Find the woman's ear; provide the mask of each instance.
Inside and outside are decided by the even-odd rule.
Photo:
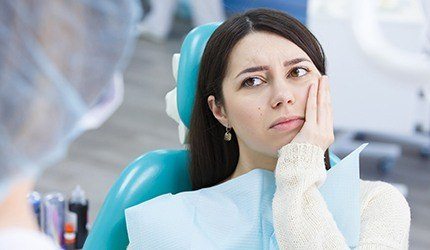
[[[217,103],[215,97],[212,95],[210,95],[207,100],[209,107],[211,110],[214,116],[222,125],[226,127],[229,126],[229,122],[224,108],[222,105],[217,105]]]

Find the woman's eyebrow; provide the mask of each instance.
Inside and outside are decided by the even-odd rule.
[[[256,72],[261,71],[265,71],[269,69],[269,67],[267,66],[254,66],[256,67],[251,67],[243,70],[234,78],[236,78],[240,75],[245,73]]]
[[[287,67],[292,65],[297,64],[304,61],[312,62],[309,59],[305,58],[293,58],[295,59],[288,60],[283,63],[284,66]]]
[[[262,71],[265,71],[269,69],[269,66],[254,66],[256,67],[251,67],[243,70],[234,78],[236,78],[242,74],[247,73]],[[288,60],[283,63],[284,66],[286,67],[297,64],[301,62],[306,61],[311,62],[309,59],[305,58],[293,58],[295,59]]]

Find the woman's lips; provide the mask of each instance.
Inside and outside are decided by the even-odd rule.
[[[305,120],[297,118],[299,119],[297,119],[291,120],[286,122],[280,123],[272,127],[271,129],[274,129],[280,131],[289,131],[293,130],[298,127],[303,125]]]

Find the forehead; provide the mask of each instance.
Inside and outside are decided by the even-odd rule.
[[[269,65],[291,59],[300,57],[301,58],[306,58],[310,60],[309,56],[300,48],[297,45],[285,38],[276,34],[267,32],[252,32],[240,40],[234,47],[230,55],[227,73],[248,66],[255,65]]]

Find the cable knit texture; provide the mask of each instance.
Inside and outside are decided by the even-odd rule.
[[[273,200],[273,223],[277,241],[280,249],[349,249],[344,238],[318,189],[324,182],[327,176],[324,163],[324,152],[320,147],[305,143],[290,143],[281,148],[278,152],[279,157],[275,171],[276,185],[276,190]],[[379,181],[360,181],[361,223],[359,249],[408,249],[408,245],[410,222],[410,209],[406,200],[400,192],[390,184]]]

